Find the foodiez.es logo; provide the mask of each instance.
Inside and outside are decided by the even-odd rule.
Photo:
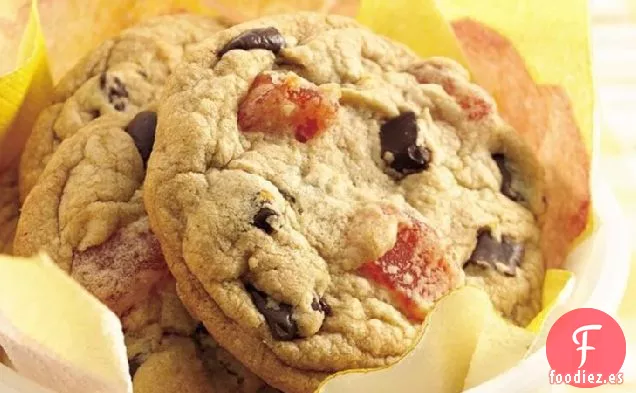
[[[570,311],[558,319],[549,332],[546,345],[546,352],[551,369],[549,373],[549,380],[551,384],[566,384],[577,387],[594,387],[606,384],[622,384],[624,375],[620,371],[626,357],[626,343],[624,334],[619,324],[612,317],[600,310],[589,308],[582,308]]]
[[[583,337],[582,341],[581,346],[577,348],[577,351],[581,351],[581,362],[578,368],[582,368],[586,362],[587,356],[587,350],[594,350],[595,348],[587,345],[588,341],[588,330],[599,330],[603,327],[600,325],[585,325],[575,330],[572,336],[572,339],[576,344],[580,344],[577,338],[578,333],[582,332],[582,337]]]

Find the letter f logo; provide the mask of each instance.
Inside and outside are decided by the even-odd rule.
[[[581,358],[581,362],[578,368],[580,369],[586,362],[587,355],[587,351],[591,350],[595,350],[595,348],[587,345],[588,341],[588,331],[593,330],[599,330],[603,327],[600,325],[585,325],[575,330],[572,336],[572,339],[575,344],[580,345],[576,350],[582,352]],[[582,332],[582,339],[580,343],[578,340],[577,335]]]

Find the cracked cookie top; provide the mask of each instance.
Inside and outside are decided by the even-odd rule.
[[[220,22],[206,17],[186,14],[178,14],[156,17],[124,31],[118,36],[106,41],[80,61],[56,86],[51,105],[40,114],[22,155],[20,173],[20,193],[22,202],[35,184],[43,169],[60,142],[72,135],[80,128],[92,120],[113,112],[134,113],[157,99],[166,80],[181,60],[184,52],[187,48],[224,27]]]
[[[170,78],[158,112],[159,122],[153,154],[150,158],[144,196],[152,227],[158,235],[182,299],[230,351],[265,379],[286,391],[310,391],[325,374],[345,369],[381,366],[395,361],[409,349],[418,334],[423,318],[439,298],[466,282],[483,287],[504,316],[519,324],[527,323],[538,310],[544,263],[538,249],[538,221],[542,213],[541,168],[515,133],[498,115],[494,100],[470,81],[468,73],[451,59],[421,59],[403,46],[375,34],[348,18],[302,13],[253,21],[224,30],[196,46]]]
[[[61,143],[24,204],[18,226],[14,250],[17,255],[31,255],[40,250],[47,252],[58,265],[121,318],[131,373],[136,393],[165,391],[176,386],[192,392],[241,393],[265,392],[268,386],[215,344],[214,340],[198,328],[198,322],[190,316],[176,294],[175,283],[166,264],[158,241],[150,229],[143,205],[142,192],[146,161],[153,144],[156,125],[156,112],[147,109],[134,116],[127,114],[110,114],[92,122]]]

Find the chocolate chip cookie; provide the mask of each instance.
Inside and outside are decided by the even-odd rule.
[[[539,310],[544,266],[538,245],[542,200],[542,169],[516,134],[498,115],[495,101],[469,80],[468,72],[450,59],[420,59],[404,46],[374,34],[348,18],[303,13],[253,21],[227,29],[204,41],[173,73],[158,111],[159,126],[149,164],[144,196],[152,227],[158,237],[184,303],[220,343],[266,381],[287,392],[311,392],[326,375],[340,370],[383,366],[398,360],[416,340],[423,320],[437,300],[465,282],[485,288],[499,312],[517,324],[526,324]]]
[[[119,36],[105,42],[79,62],[56,86],[52,104],[40,114],[22,155],[20,173],[20,193],[22,202],[33,187],[43,169],[60,142],[72,135],[81,127],[96,118],[114,112],[134,113],[157,98],[167,78],[181,60],[186,49],[224,27],[222,23],[206,17],[186,14],[179,14],[157,17],[124,31]]]
[[[181,386],[181,391],[226,393],[235,392],[255,393],[269,389],[266,384],[215,345],[188,313],[176,295],[175,284],[163,257],[159,243],[149,227],[143,204],[142,191],[146,163],[153,144],[157,118],[154,111],[144,110],[134,116],[125,113],[105,115],[82,128],[59,145],[32,191],[25,200],[18,226],[14,250],[17,255],[31,255],[40,250],[46,251],[54,261],[120,317],[128,351],[130,368],[136,393],[161,391],[171,386]]]

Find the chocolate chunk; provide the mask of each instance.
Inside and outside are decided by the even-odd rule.
[[[253,225],[258,228],[262,230],[269,235],[273,234],[275,232],[275,228],[272,226],[271,217],[275,217],[279,214],[274,210],[270,208],[266,207],[261,207],[257,213],[254,217]]]
[[[226,52],[237,49],[244,50],[260,49],[269,50],[276,54],[284,47],[285,43],[284,37],[281,34],[276,28],[272,27],[266,28],[259,28],[245,31],[231,40],[217,53],[218,57],[222,57]]]
[[[128,94],[129,94],[125,86],[118,77],[114,77],[113,82],[114,80],[114,86],[109,89],[109,96],[120,98],[128,98]]]
[[[327,303],[325,299],[321,299],[319,304],[322,310],[325,314],[327,316],[332,316],[333,314],[333,312],[331,306]]]
[[[292,340],[298,337],[298,328],[292,316],[292,306],[284,303],[274,303],[264,292],[260,291],[250,284],[246,284],[246,289],[250,294],[254,304],[259,311],[264,317],[270,329],[272,335],[276,340],[287,341]]]
[[[402,174],[406,175],[420,172],[428,168],[431,157],[431,152],[427,148],[417,145],[418,131],[418,127],[415,114],[412,112],[407,112],[389,120],[381,126],[380,136],[382,157],[387,164],[396,171]]]
[[[524,245],[516,242],[507,236],[502,236],[502,241],[500,242],[493,238],[490,232],[486,230],[483,230],[478,233],[477,244],[470,257],[467,263],[474,263],[484,267],[494,268],[501,273],[510,276],[515,276],[517,267],[522,261],[524,254]]]
[[[315,298],[314,298],[311,305],[313,310],[322,312],[327,316],[331,316],[332,314],[332,310],[324,298],[319,299]]]
[[[138,113],[133,120],[128,125],[126,129],[129,135],[133,138],[135,145],[141,156],[145,167],[153,148],[155,137],[155,133],[157,122],[157,116],[155,112],[147,111]]]
[[[493,160],[495,161],[502,175],[502,179],[501,192],[506,196],[513,201],[518,202],[524,201],[523,196],[517,191],[512,188],[512,175],[510,171],[507,166],[507,161],[505,156],[501,153],[497,153],[492,155]]]
[[[111,84],[109,80],[107,73],[102,73],[100,76],[99,82],[101,90],[104,91],[107,96],[109,103],[112,104],[117,111],[124,111],[126,107],[126,101],[129,96],[127,89],[119,77],[114,77]]]

